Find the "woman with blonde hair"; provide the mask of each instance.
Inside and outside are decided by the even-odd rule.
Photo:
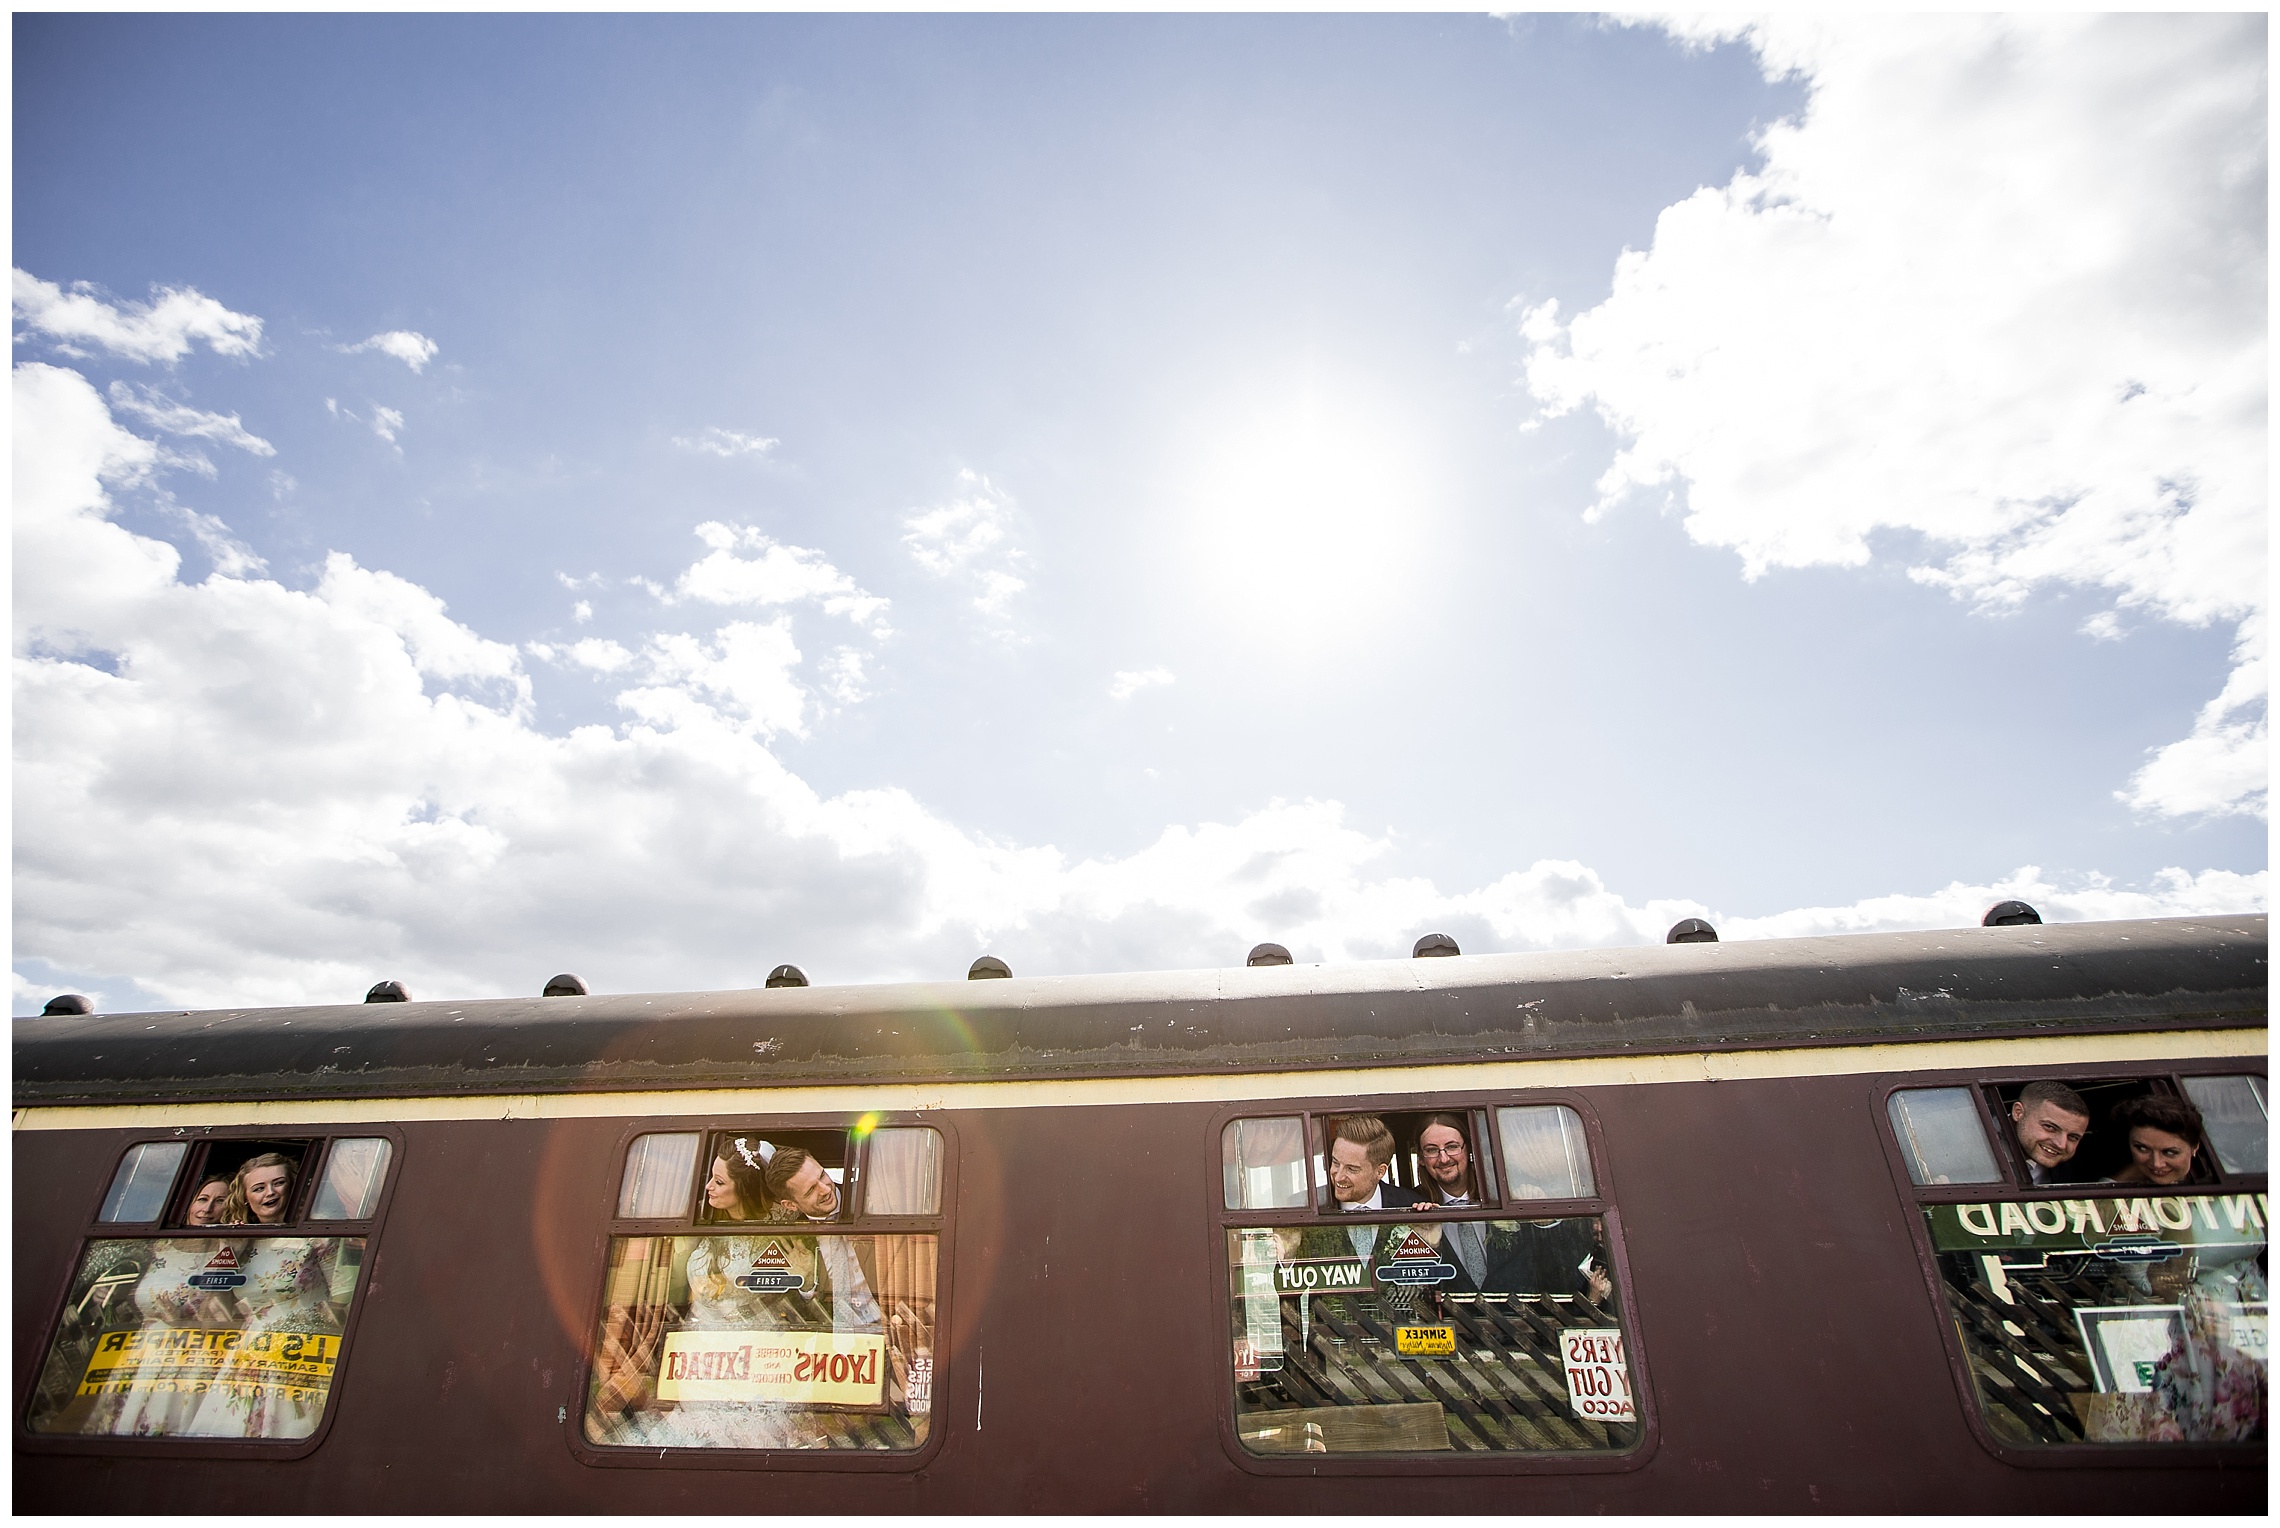
[[[284,1224],[290,1209],[296,1176],[296,1161],[278,1152],[263,1152],[248,1159],[238,1167],[221,1217],[224,1224]]]

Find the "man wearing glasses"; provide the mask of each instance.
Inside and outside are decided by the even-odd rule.
[[[1412,1207],[1419,1211],[1474,1208],[1482,1204],[1460,1118],[1447,1112],[1428,1115],[1418,1135],[1418,1148],[1431,1198],[1420,1198]],[[1487,1224],[1479,1220],[1453,1222],[1445,1228],[1440,1242],[1469,1279],[1472,1289],[1483,1289],[1487,1273]]]

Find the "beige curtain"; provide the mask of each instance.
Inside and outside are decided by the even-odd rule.
[[[1580,1120],[1572,1110],[1559,1104],[1499,1109],[1497,1115],[1508,1177],[1511,1198],[1565,1200],[1593,1197],[1595,1190],[1586,1140]]]
[[[867,1166],[866,1211],[871,1216],[906,1215],[931,1215],[939,1212],[942,1146],[940,1133],[927,1127],[892,1127],[878,1129],[870,1135]]]

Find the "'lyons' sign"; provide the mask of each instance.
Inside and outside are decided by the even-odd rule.
[[[658,1398],[669,1401],[759,1401],[876,1406],[884,1400],[885,1339],[875,1334],[775,1331],[692,1330],[668,1333],[657,1380]]]

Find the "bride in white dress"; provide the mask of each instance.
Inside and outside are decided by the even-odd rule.
[[[188,1238],[159,1240],[146,1244],[149,1260],[130,1297],[143,1320],[140,1332],[145,1356],[124,1388],[99,1400],[83,1431],[124,1436],[167,1436],[187,1434],[206,1395],[203,1365],[166,1351],[166,1334],[188,1330],[226,1330],[237,1324],[229,1297],[191,1284],[189,1278],[205,1270],[219,1249],[240,1244]],[[231,1180],[217,1173],[200,1182],[187,1207],[186,1222],[192,1228],[219,1226]]]

